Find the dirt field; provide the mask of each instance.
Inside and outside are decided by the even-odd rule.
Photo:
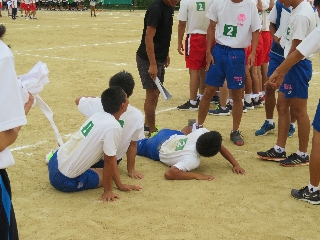
[[[220,131],[224,139],[224,144],[233,154],[247,172],[247,176],[239,176],[232,173],[230,164],[219,155],[213,158],[203,159],[197,171],[216,176],[216,181],[166,181],[163,176],[167,166],[142,157],[137,157],[135,168],[146,176],[143,180],[133,180],[126,175],[126,159],[119,166],[121,178],[124,183],[138,184],[143,187],[143,191],[126,193],[113,189],[122,198],[116,202],[103,204],[98,201],[103,189],[98,189],[70,194],[59,192],[49,185],[47,166],[44,159],[49,150],[56,146],[53,130],[39,108],[35,106],[28,115],[28,125],[23,127],[17,140],[11,148],[17,164],[8,169],[12,185],[14,205],[21,239],[197,239],[319,239],[319,207],[291,199],[290,189],[304,187],[309,182],[308,167],[285,168],[274,162],[265,162],[258,159],[255,152],[269,149],[275,144],[277,133],[255,138],[254,133],[262,124],[265,117],[264,108],[250,111],[242,116],[241,129],[246,142],[242,147],[234,146],[229,139],[232,121],[232,116],[218,117],[209,115],[204,125],[210,129]],[[50,84],[46,85],[41,96],[54,112],[56,124],[65,142],[75,132],[85,119],[78,111],[74,101],[76,97],[83,95],[99,95],[107,86],[109,78],[115,73],[124,69],[132,73],[136,81],[136,86],[130,103],[143,111],[144,94],[136,67],[135,54],[140,41],[143,24],[144,11],[107,11],[97,14],[97,18],[90,18],[90,11],[80,12],[59,12],[37,11],[38,20],[26,20],[20,17],[16,22],[6,17],[0,18],[0,23],[6,24],[7,32],[3,40],[12,46],[18,75],[26,73],[39,61],[46,62],[50,71]],[[187,100],[189,89],[188,72],[185,68],[184,58],[177,53],[177,23],[175,14],[171,48],[171,64],[165,75],[165,85],[173,96],[170,101],[159,100],[157,119],[157,124],[162,128],[181,129],[189,118],[196,118],[197,112],[178,111],[174,108]],[[319,95],[318,55],[314,61],[314,74],[310,86],[310,94],[308,111],[312,121]],[[297,135],[288,140],[286,149],[289,154],[297,151]],[[311,149],[311,134],[310,138],[309,153]]]

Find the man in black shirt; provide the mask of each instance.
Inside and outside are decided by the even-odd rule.
[[[157,76],[163,84],[164,80],[165,68],[169,66],[170,63],[169,50],[171,38],[174,12],[174,7],[180,0],[154,0],[147,9],[144,20],[144,27],[141,42],[136,55],[137,66],[144,90],[146,88],[146,97],[144,105],[145,117],[145,130],[150,137],[152,133],[157,131],[155,124],[155,112],[159,95],[159,90],[154,82]]]

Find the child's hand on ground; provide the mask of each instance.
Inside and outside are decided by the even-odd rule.
[[[116,193],[115,195],[112,191],[108,191],[103,193],[101,198],[99,200],[103,202],[115,201],[117,201],[115,200],[120,198]]]
[[[242,168],[240,166],[236,166],[232,168],[232,171],[235,173],[245,175],[246,173],[246,171]]]
[[[134,179],[143,179],[144,177],[145,176],[141,173],[134,170],[130,170],[132,171],[128,171],[128,176]]]

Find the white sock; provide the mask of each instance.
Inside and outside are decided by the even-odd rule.
[[[319,190],[319,188],[314,186],[309,183],[308,186],[309,192],[311,193],[315,192]]]
[[[306,152],[301,152],[299,149],[297,152],[297,156],[298,154],[299,156],[304,158],[308,156],[308,153]]]
[[[197,101],[195,100],[190,100],[192,99],[189,100],[192,105],[196,105],[197,103]]]
[[[201,94],[197,94],[197,99],[201,100],[201,99],[203,95]]]
[[[244,100],[248,103],[251,103],[252,99],[251,101],[251,94],[245,94]]]
[[[280,153],[285,152],[285,148],[283,148],[277,145],[275,145],[274,148],[277,153]]]
[[[268,124],[272,124],[273,126],[274,120],[272,119],[265,119],[270,123]]]

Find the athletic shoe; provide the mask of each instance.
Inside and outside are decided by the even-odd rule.
[[[241,146],[244,145],[244,141],[240,132],[238,131],[240,130],[234,130],[236,131],[232,131],[230,134],[230,140],[234,142],[233,143],[237,145],[237,146]]]
[[[293,189],[291,191],[291,196],[296,199],[298,200],[305,201],[311,204],[315,205],[319,205],[320,203],[320,197],[319,190],[316,191],[312,193],[311,194],[308,188],[308,186],[305,186],[305,187],[299,190]]]
[[[244,102],[244,106],[249,110],[253,110],[254,108],[252,101],[249,103],[248,104],[245,100]]]
[[[214,110],[210,110],[207,112],[211,115],[220,116],[228,116],[230,115],[230,111],[227,106],[225,110],[221,108],[220,104],[218,104]]]
[[[260,98],[261,102],[262,103],[264,104],[265,102],[265,95],[264,95]]]
[[[265,152],[257,152],[258,157],[262,159],[263,160],[274,161],[278,161],[286,159],[286,152],[279,153],[273,148],[271,148],[271,149]]]
[[[288,137],[292,137],[294,135],[295,131],[295,129],[291,123],[290,126],[288,134]]]
[[[263,136],[268,134],[269,133],[274,132],[275,128],[275,123],[271,124],[270,124],[266,119],[264,123],[261,128],[262,129],[257,130],[255,133],[256,136]]]
[[[294,153],[292,154],[284,160],[280,161],[280,165],[287,167],[292,167],[296,166],[309,165],[309,156],[301,157],[298,154]]]
[[[193,105],[189,102],[191,101],[189,99],[187,102],[182,105],[181,105],[177,107],[179,110],[183,110],[194,111],[198,110],[199,102],[198,104],[198,100],[196,104],[197,105]]]
[[[147,138],[148,135],[149,137],[150,131],[149,127],[144,125],[144,134]]]
[[[261,98],[259,98],[259,99],[256,103],[253,98],[252,100],[253,106],[257,108],[259,108],[263,107],[263,103],[261,102]]]
[[[213,96],[213,97],[210,102],[211,103],[219,104],[220,102],[220,97],[218,96]]]
[[[228,111],[232,112],[232,107],[233,107],[231,103],[229,101],[226,105],[226,107],[230,110]],[[243,113],[246,113],[247,111],[247,109],[245,105],[243,105]]]
[[[160,130],[158,126],[156,124],[156,131],[155,131],[151,133],[150,134],[150,130],[147,136],[147,138],[150,138],[157,134],[159,131]]]
[[[55,152],[53,150],[49,150],[51,151],[45,156],[45,161],[47,165]]]
[[[247,108],[244,104],[243,107],[243,113],[247,113]]]

